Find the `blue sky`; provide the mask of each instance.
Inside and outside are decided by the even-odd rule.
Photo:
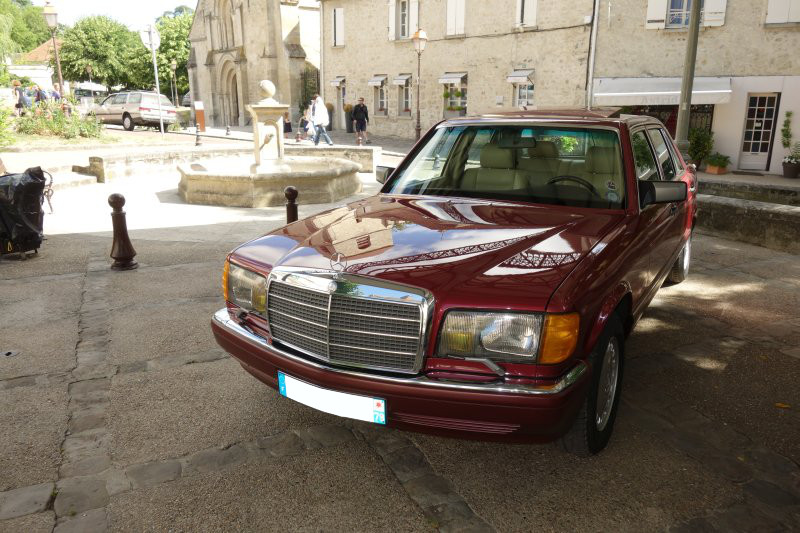
[[[170,11],[181,5],[186,5],[194,9],[196,5],[196,0],[59,0],[51,0],[51,4],[57,9],[59,23],[72,25],[79,19],[87,16],[100,15],[106,15],[126,25],[133,30],[139,30],[152,23],[166,11]],[[41,6],[45,5],[45,0],[33,0],[33,4]]]

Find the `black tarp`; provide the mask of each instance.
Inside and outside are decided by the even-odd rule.
[[[40,167],[33,167],[20,174],[7,174],[0,177],[0,253],[26,252],[38,249],[41,245],[43,237],[43,221],[44,213],[42,208],[46,183],[44,173]]]

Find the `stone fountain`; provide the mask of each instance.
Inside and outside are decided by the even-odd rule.
[[[275,86],[271,81],[263,80],[260,84],[262,99],[246,108],[252,118],[253,132],[253,162],[241,156],[215,158],[197,163],[178,165],[181,176],[179,192],[186,203],[241,207],[263,207],[283,205],[285,201],[284,188],[290,185],[297,188],[303,203],[332,203],[361,191],[361,184],[357,174],[361,169],[360,165],[349,160],[330,157],[300,156],[284,156],[283,117],[289,106],[274,100]]]

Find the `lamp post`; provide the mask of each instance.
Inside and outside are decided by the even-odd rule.
[[[420,85],[421,63],[421,55],[425,48],[428,39],[425,31],[419,28],[412,38],[413,45],[418,57],[417,72],[416,97],[416,122],[415,129],[416,139],[419,140],[421,136],[420,107]]]
[[[93,95],[92,74],[92,66],[87,64],[86,69],[85,69],[87,73],[89,78],[90,88],[90,95],[93,100]]]
[[[62,95],[62,98],[65,95],[62,72],[60,62],[59,52],[57,47],[55,35],[57,27],[57,13],[54,7],[50,5],[49,0],[43,8],[43,15],[47,25],[51,31],[51,35],[53,42],[54,51],[57,67],[59,83],[59,91]]]
[[[689,145],[688,136],[691,102],[695,68],[701,11],[701,2],[693,1],[691,7],[689,22],[688,35],[681,89],[680,100],[675,136],[677,147],[687,161]]]
[[[173,59],[170,64],[172,80],[172,84],[173,104],[176,108],[178,106],[177,97],[177,92],[176,73],[177,63],[175,59]]]

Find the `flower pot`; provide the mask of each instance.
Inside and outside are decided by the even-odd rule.
[[[783,167],[783,177],[788,178],[795,179],[800,178],[800,163],[787,163],[782,163]]]
[[[728,172],[728,171],[727,167],[722,167],[709,164],[707,164],[705,171],[706,173],[718,175],[724,174]]]
[[[466,115],[466,110],[464,109],[457,109],[455,110],[445,110],[444,113],[444,118],[454,118],[464,116]]]

